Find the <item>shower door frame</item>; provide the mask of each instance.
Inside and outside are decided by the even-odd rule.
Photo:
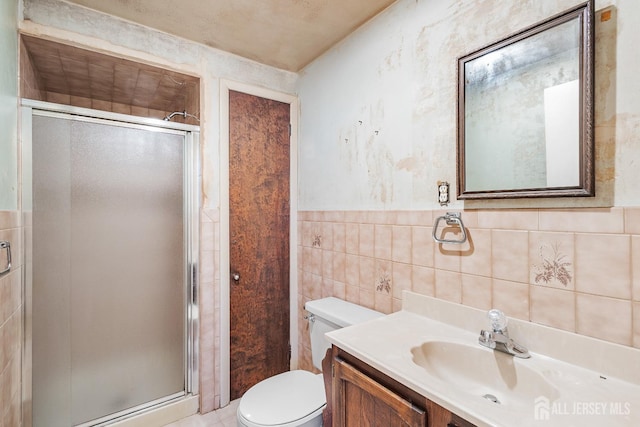
[[[201,186],[200,139],[200,127],[157,119],[134,116],[27,99],[21,99],[21,159],[22,165],[21,178],[22,210],[24,229],[23,241],[25,266],[23,275],[25,306],[23,345],[23,380],[24,384],[23,399],[28,402],[32,402],[32,269],[29,253],[32,246],[31,217],[33,199],[31,182],[32,140],[32,116],[43,116],[118,126],[151,131],[167,131],[185,136],[183,172],[184,252],[185,313],[184,324],[186,347],[184,351],[184,359],[185,391],[181,392],[85,423],[75,427],[95,426],[102,425],[126,419],[139,413],[161,407],[199,394],[199,252],[199,217]],[[30,404],[27,410],[30,419],[32,408]]]

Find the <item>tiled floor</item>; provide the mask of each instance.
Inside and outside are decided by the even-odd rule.
[[[165,426],[166,427],[236,427],[237,425],[236,411],[240,401],[239,399],[230,403],[230,405],[204,415],[197,414]]]

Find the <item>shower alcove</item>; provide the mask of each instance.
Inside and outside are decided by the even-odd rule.
[[[197,278],[199,255],[199,151],[200,81],[198,77],[24,34],[20,38],[20,91],[23,121],[22,150],[23,190],[22,207],[25,227],[26,267],[25,375],[26,391],[25,425],[53,427],[73,425],[85,427],[115,423],[120,427],[140,415],[155,413],[154,419],[167,423],[197,411],[199,386]]]

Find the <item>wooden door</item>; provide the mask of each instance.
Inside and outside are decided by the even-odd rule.
[[[333,409],[332,407],[333,425],[341,427],[360,426],[380,426],[427,427],[427,413],[399,395],[388,389],[351,365],[336,357],[334,361]]]
[[[290,105],[280,102],[238,92],[229,91],[229,117],[230,247],[230,396],[232,400],[241,397],[247,389],[261,380],[288,370],[290,357],[289,342],[290,331],[289,286],[290,166]]]

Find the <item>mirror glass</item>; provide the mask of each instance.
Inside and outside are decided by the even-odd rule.
[[[592,72],[593,58],[590,18],[588,3],[534,26],[506,39],[459,59],[458,164],[458,198],[464,199],[569,196],[593,196]]]

